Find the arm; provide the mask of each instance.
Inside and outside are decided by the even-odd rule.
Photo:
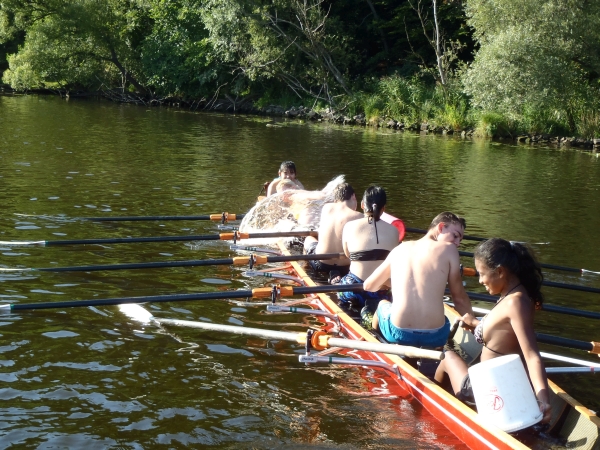
[[[305,189],[303,185],[299,180],[295,179],[294,181],[299,187],[299,188],[304,190]]]
[[[346,223],[343,228],[342,233],[342,241],[343,251],[347,258],[351,257],[350,256],[350,253],[348,249],[348,243],[347,236],[349,233],[348,229],[349,231],[348,223]]]
[[[549,389],[544,366],[537,346],[537,342],[533,326],[533,309],[530,301],[527,297],[520,295],[510,299],[511,300],[507,305],[509,313],[509,320],[512,328],[517,338],[526,363],[528,372],[537,398],[540,403],[540,410],[544,413],[543,422],[549,422],[551,415],[551,407],[549,403]]]
[[[391,277],[391,261],[393,252],[391,252],[384,261],[364,282],[363,287],[365,291],[375,292],[379,290]]]
[[[453,302],[457,311],[462,315],[469,313],[473,315],[472,305],[463,285],[460,270],[460,263],[458,251],[453,244],[449,244],[446,252],[449,256],[450,262],[449,260],[450,267],[448,277],[448,285]]]
[[[267,191],[267,197],[272,195],[276,192],[276,188],[279,183],[280,180],[273,180],[269,185]]]

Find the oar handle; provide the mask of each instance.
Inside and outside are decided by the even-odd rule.
[[[130,303],[170,302],[200,300],[210,300],[240,298],[265,298],[273,295],[273,288],[257,288],[252,290],[244,290],[222,291],[203,293],[160,295],[150,296],[87,300],[52,302],[29,303],[21,304],[20,303],[0,305],[0,314],[5,313],[22,310],[51,309],[75,307],[104,306],[116,305]],[[277,294],[281,296],[303,295],[305,294],[335,292],[363,290],[363,283],[340,285],[310,286],[306,287],[276,286]]]
[[[226,233],[206,235],[174,236],[113,238],[71,240],[35,241],[1,241],[0,245],[40,245],[47,246],[70,245],[88,245],[107,244],[161,242],[192,241],[219,240],[231,240],[255,238],[266,238],[318,236],[318,232],[314,231],[298,231],[282,232],[260,233],[241,233],[236,231],[232,233]]]
[[[225,221],[234,220],[240,220],[244,218],[245,214],[235,214],[226,212],[224,213],[193,216],[131,216],[109,217],[85,217],[81,219],[85,220],[103,222],[112,222],[135,221],[167,221],[200,220],[223,221],[223,215],[226,215]]]
[[[538,342],[542,342],[547,344],[578,349],[587,351],[591,353],[600,355],[600,342],[591,341],[591,342],[584,341],[560,337],[540,333],[536,333],[536,335]]]
[[[141,263],[133,263],[101,265],[40,268],[32,268],[12,269],[0,268],[2,272],[30,271],[47,272],[78,272],[139,269],[164,268],[189,267],[223,265],[248,265],[252,260],[252,265],[259,264],[305,260],[323,260],[339,258],[346,256],[342,253],[333,253],[329,254],[302,255],[284,256],[271,256],[261,255],[243,256],[231,258],[217,259],[195,260],[169,261]]]

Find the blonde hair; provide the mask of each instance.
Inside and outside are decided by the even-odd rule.
[[[276,187],[276,190],[278,193],[287,190],[294,190],[298,189],[298,185],[297,185],[290,179],[284,179],[280,181]]]

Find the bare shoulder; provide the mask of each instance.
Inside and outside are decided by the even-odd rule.
[[[533,314],[534,306],[531,300],[527,294],[520,292],[515,292],[504,299],[501,303],[504,303],[503,308],[508,315],[517,314],[521,316],[526,315]]]
[[[394,258],[400,255],[409,251],[414,247],[415,241],[403,241],[393,248],[390,252],[389,256],[393,258]]]
[[[335,206],[337,206],[333,203],[327,203],[323,205],[322,210],[322,217],[327,217],[327,214],[336,210]]]
[[[441,254],[450,258],[458,258],[459,256],[458,248],[453,243],[449,242],[436,242],[436,248],[438,248]]]
[[[349,233],[354,231],[360,224],[356,219],[352,219],[352,220],[347,221],[344,226],[344,232],[345,232]],[[357,219],[359,218],[358,216]]]

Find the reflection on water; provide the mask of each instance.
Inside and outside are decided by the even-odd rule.
[[[342,173],[359,193],[372,183],[381,184],[389,194],[388,212],[403,218],[408,227],[424,228],[439,211],[452,210],[467,217],[468,234],[532,242],[543,262],[600,271],[600,258],[594,238],[600,219],[600,161],[594,154],[441,137],[298,123],[266,128],[266,118],[197,114],[170,109],[149,109],[94,101],[68,102],[53,97],[0,97],[0,241],[208,234],[221,232],[214,222],[91,222],[80,218],[110,215],[193,215],[222,212],[245,213],[253,204],[262,184],[275,176],[280,162],[292,158],[298,167],[298,177],[308,189],[318,189]],[[362,448],[461,448],[461,443],[427,414],[418,403],[390,389],[386,373],[356,368],[305,367],[296,362],[300,347],[287,343],[181,329],[168,329],[135,321],[112,306],[18,312],[0,318],[0,440],[4,447],[41,447],[139,448],[199,446],[222,448],[275,448],[283,446]],[[248,289],[262,285],[261,279],[244,277],[245,267],[210,266],[120,271],[58,273],[36,272],[0,273],[0,303],[21,303]],[[0,268],[33,268],[233,257],[228,242],[200,241],[22,248],[0,245]],[[297,315],[267,315],[264,302],[235,300],[145,305],[157,317],[229,323],[299,331],[316,322]],[[593,320],[541,312],[537,319],[540,332],[590,341],[600,340]],[[591,408],[600,409],[600,390],[591,375],[563,375],[556,381]],[[600,311],[598,295],[547,288],[547,303]],[[549,280],[600,287],[600,276],[547,271]],[[544,347],[548,351],[586,359],[585,353]],[[467,289],[482,292],[475,279],[467,279]],[[465,242],[462,249],[472,251],[474,242]]]

